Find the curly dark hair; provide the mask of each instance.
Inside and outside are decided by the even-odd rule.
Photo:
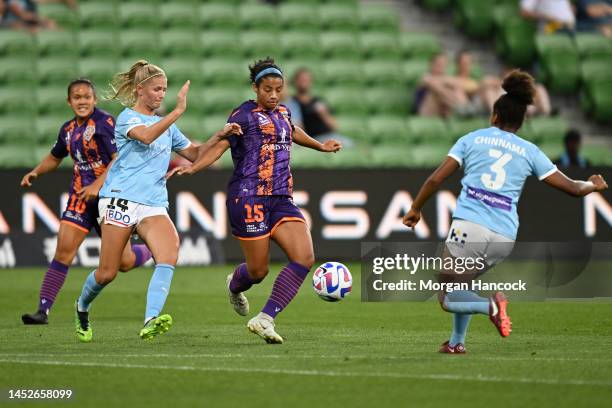
[[[67,90],[67,94],[68,98],[70,97],[70,93],[73,87],[77,85],[82,85],[80,84],[86,85],[90,87],[95,97],[96,95],[96,89],[93,83],[90,79],[82,77],[72,80],[68,85]]]
[[[510,128],[518,130],[522,126],[528,106],[533,104],[536,91],[534,78],[528,73],[517,69],[510,72],[504,79],[502,86],[506,93],[499,98],[494,104],[493,111],[497,116],[497,122],[501,127]]]
[[[251,83],[255,83],[258,86],[263,78],[270,76],[283,77],[274,73],[268,74],[258,80],[257,83],[255,81],[256,76],[262,71],[268,68],[275,68],[282,72],[279,66],[276,64],[274,59],[268,56],[264,59],[255,61],[252,65],[249,65],[250,77]]]

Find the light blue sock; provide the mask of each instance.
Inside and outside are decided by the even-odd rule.
[[[87,277],[84,283],[81,294],[78,300],[78,310],[82,312],[88,312],[90,305],[93,301],[106,285],[101,285],[96,282],[95,277],[95,269]]]
[[[444,305],[447,310],[456,313],[465,313],[470,314],[479,313],[488,315],[489,311],[490,299],[482,297],[471,291],[463,291],[458,290],[446,294],[444,300]]]
[[[159,316],[164,305],[169,292],[175,266],[167,264],[157,264],[149,284],[147,295],[147,300],[145,318],[145,322],[146,322],[153,317]]]
[[[451,337],[448,344],[452,347],[456,346],[459,342],[465,345],[465,339],[467,331],[472,315],[470,314],[453,313],[453,321],[452,332]]]

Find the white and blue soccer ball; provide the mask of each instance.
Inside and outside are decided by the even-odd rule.
[[[326,262],[318,267],[313,274],[313,288],[316,294],[322,299],[326,301],[335,302],[342,300],[352,291],[352,276],[348,268],[340,262]]]

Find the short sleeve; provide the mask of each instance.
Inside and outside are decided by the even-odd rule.
[[[226,123],[235,123],[239,124],[244,134],[246,134],[248,127],[248,119],[246,110],[240,107],[234,110],[229,116]],[[232,148],[235,147],[239,140],[238,136],[231,134],[227,138]]]
[[[180,130],[174,123],[170,129],[172,141],[172,151],[180,151],[185,149],[191,145],[190,141]]]
[[[466,154],[466,147],[467,145],[465,136],[458,140],[450,150],[448,156],[452,158],[457,161],[461,167]]]
[[[108,116],[98,123],[97,135],[99,136],[99,140],[103,147],[110,157],[117,152],[117,148],[114,134],[115,124],[114,118],[112,116]]]
[[[520,4],[520,8],[531,12],[535,11],[537,4],[538,0],[521,0]]]
[[[141,126],[146,126],[142,117],[135,112],[126,110],[120,114],[115,125],[115,129],[118,134],[128,138],[129,131],[136,127]]]
[[[57,139],[54,145],[51,150],[51,154],[58,159],[62,159],[66,157],[69,153],[66,144],[66,134],[63,125],[59,131]]]
[[[535,147],[535,152],[532,158],[532,173],[537,176],[540,181],[546,178],[557,171],[557,167],[552,162],[539,148]]]

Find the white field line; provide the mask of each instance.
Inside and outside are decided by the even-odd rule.
[[[388,378],[403,379],[447,381],[502,383],[511,383],[549,385],[567,385],[612,387],[612,382],[587,380],[567,379],[556,379],[513,377],[502,377],[478,375],[436,374],[412,374],[408,373],[368,372],[302,370],[273,368],[222,367],[155,365],[93,362],[40,361],[34,361],[15,359],[0,359],[0,363],[7,363],[29,365],[38,365],[80,367],[98,367],[132,369],[167,370],[201,372],[258,373],[304,376],[347,377]]]
[[[236,358],[261,360],[262,358],[277,359],[315,359],[366,360],[370,359],[383,360],[405,360],[409,361],[438,359],[441,357],[436,354],[416,356],[354,355],[349,354],[345,355],[337,355],[277,354],[264,355],[260,354],[221,353],[213,354],[209,353],[189,354],[170,354],[166,353],[154,354],[76,354],[72,353],[70,354],[0,353],[0,358],[6,357],[10,358],[17,357],[50,358],[70,358],[93,357],[91,356],[106,358],[149,358],[154,357],[188,359],[204,358],[217,359],[227,359]],[[612,359],[599,358],[595,357],[591,358],[553,357],[521,356],[479,356],[470,355],[466,356],[461,356],[455,360],[486,361],[534,361],[557,362],[577,362],[581,361],[596,362],[604,364],[612,363]],[[455,359],[451,358],[450,361]]]

